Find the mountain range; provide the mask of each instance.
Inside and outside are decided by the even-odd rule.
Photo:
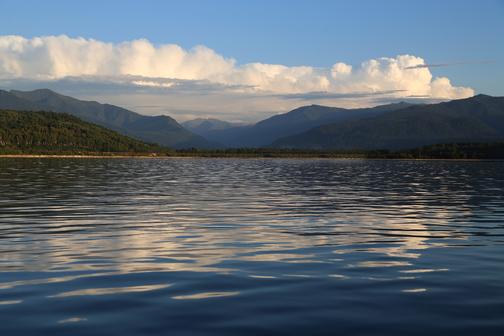
[[[275,140],[270,146],[280,148],[343,149],[404,149],[440,143],[487,142],[504,140],[504,97],[493,97],[485,95],[478,95],[470,98],[429,105],[414,105],[365,118],[347,120],[328,124],[313,128],[308,131]]]
[[[484,95],[479,95],[469,98],[434,104],[411,104],[403,102],[367,108],[349,109],[316,105],[304,106],[283,114],[276,115],[252,125],[242,125],[214,119],[196,119],[180,123],[168,116],[145,116],[117,106],[90,101],[85,101],[62,95],[46,89],[30,91],[0,91],[0,109],[35,111],[41,110],[68,113],[89,122],[95,123],[136,139],[174,148],[255,148],[260,147],[306,149],[334,150],[359,149],[406,149],[441,143],[488,142],[504,140],[504,97],[495,97]]]
[[[397,110],[410,106],[408,103],[401,102],[401,103],[378,106],[372,108],[350,109],[313,105],[301,107],[284,114],[279,114],[261,121],[253,125],[230,127],[222,129],[211,130],[205,133],[207,139],[221,144],[225,147],[268,147],[279,138],[297,134],[307,131],[315,127],[322,125],[350,120],[355,120]]]
[[[211,135],[215,132],[222,131],[228,129],[244,126],[242,123],[235,123],[224,121],[218,119],[212,118],[198,118],[183,122],[180,124],[188,130],[203,137],[207,138],[211,138]]]
[[[32,91],[6,91],[0,90],[0,109],[35,111],[50,111],[71,114],[83,120],[100,125],[129,136],[148,142],[175,148],[187,148],[192,147],[205,148],[213,146],[202,137],[195,134],[182,127],[177,121],[168,116],[145,116],[117,106],[108,104],[103,104],[93,101],[85,101],[62,95],[47,89],[40,89]]]

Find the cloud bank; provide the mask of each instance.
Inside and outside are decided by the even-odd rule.
[[[366,61],[355,68],[342,62],[335,63],[329,70],[305,66],[296,66],[292,67],[275,64],[252,63],[239,66],[233,58],[227,58],[204,46],[197,46],[190,50],[185,50],[178,45],[170,44],[156,46],[144,39],[114,44],[91,39],[73,38],[63,35],[55,36],[37,37],[30,39],[19,36],[0,36],[0,77],[9,78],[59,79],[70,76],[139,76],[149,78],[158,78],[205,81],[226,85],[239,85],[250,90],[280,93],[298,93],[320,91],[341,93],[395,90],[400,90],[409,95],[423,95],[447,99],[465,97],[474,94],[470,88],[454,87],[447,78],[433,78],[423,58],[407,55],[400,55],[394,58],[385,57]],[[156,86],[157,81],[137,80],[137,85]]]
[[[109,43],[92,39],[72,38],[64,35],[29,38],[10,35],[0,37],[0,83],[32,82],[55,83],[70,79],[75,82],[80,80],[85,83],[113,83],[115,89],[119,86],[131,86],[159,94],[187,93],[196,94],[200,92],[207,94],[213,90],[248,97],[269,96],[295,98],[302,100],[316,99],[320,100],[335,99],[339,97],[367,97],[386,94],[390,98],[422,97],[445,100],[470,97],[475,93],[471,88],[454,86],[447,77],[433,77],[426,62],[420,57],[409,55],[371,59],[354,66],[338,61],[328,68],[257,63],[239,64],[235,59],[226,57],[205,46],[196,46],[188,51],[175,44],[155,45],[144,39],[115,43]]]

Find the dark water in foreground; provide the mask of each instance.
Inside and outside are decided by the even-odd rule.
[[[504,162],[440,162],[332,160],[144,159],[0,159],[0,335],[43,335],[243,334],[415,335],[504,335]]]

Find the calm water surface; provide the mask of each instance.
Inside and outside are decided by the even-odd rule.
[[[403,335],[504,335],[504,162],[486,162],[315,160],[175,159],[0,159],[0,335],[197,335],[258,334]]]

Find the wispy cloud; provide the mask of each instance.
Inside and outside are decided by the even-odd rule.
[[[408,90],[388,90],[384,91],[364,92],[333,93],[329,92],[314,92],[300,93],[290,94],[274,95],[285,99],[296,99],[309,101],[316,100],[339,99],[344,99],[367,98],[374,97],[395,95],[403,93]]]
[[[461,65],[467,65],[484,64],[488,64],[497,63],[494,61],[487,60],[483,60],[481,61],[472,61],[458,62],[444,63],[424,64],[420,64],[412,66],[405,67],[405,69],[413,69],[430,68],[447,67]]]

